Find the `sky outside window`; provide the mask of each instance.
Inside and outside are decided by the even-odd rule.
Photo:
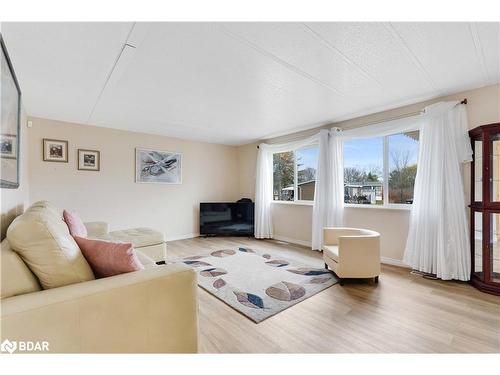
[[[383,169],[383,140],[382,136],[377,138],[360,139],[344,141],[344,168],[355,168],[365,172],[376,172],[380,180],[384,179],[382,173]]]

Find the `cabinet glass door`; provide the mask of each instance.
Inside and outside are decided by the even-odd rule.
[[[491,134],[490,153],[490,202],[500,202],[500,183],[499,185],[500,177],[500,134]]]
[[[483,222],[482,218],[483,216],[481,212],[474,212],[474,228],[475,226],[474,235],[474,272],[477,276],[481,277],[483,269],[483,255],[482,257],[483,251],[483,243],[482,245],[483,237]]]
[[[482,202],[482,191],[483,157],[483,150],[482,144],[484,143],[480,140],[476,140],[474,143],[474,202]]]
[[[500,282],[500,214],[498,213],[491,214],[490,249],[490,280],[494,282]]]

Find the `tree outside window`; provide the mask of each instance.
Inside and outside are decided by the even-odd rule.
[[[318,154],[318,146],[292,151],[273,154],[273,199],[279,201],[313,201],[314,197],[316,178],[316,173]]]

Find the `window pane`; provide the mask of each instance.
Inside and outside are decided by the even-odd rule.
[[[389,203],[409,204],[413,203],[413,195],[415,179],[417,170],[418,147],[419,131],[393,135],[388,137],[389,177],[388,176],[389,188]]]
[[[314,199],[316,172],[319,148],[315,147],[315,148],[302,149],[296,151],[297,173],[297,200],[306,200],[313,201]]]
[[[383,204],[383,137],[354,140],[344,142],[344,199],[345,203],[358,204]]]
[[[290,201],[294,201],[294,156],[293,152],[285,152],[283,153],[278,153],[273,155],[273,196],[274,200]]]

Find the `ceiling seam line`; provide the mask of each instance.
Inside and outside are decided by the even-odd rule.
[[[89,124],[90,121],[97,107],[110,79],[111,79],[113,73],[120,58],[128,44],[129,43],[127,43],[134,29],[136,22],[134,22],[131,27],[130,31],[127,35],[125,42],[120,50],[119,54],[115,60],[113,65],[110,71],[107,76],[105,81],[99,93],[95,102],[87,119],[86,123]],[[135,48],[134,46],[129,45],[130,47]]]
[[[362,73],[365,77],[374,82],[378,85],[385,90],[384,85],[363,68],[352,60],[331,43],[328,41],[318,32],[305,23],[300,23],[303,27],[323,44],[327,46],[327,48],[333,51],[339,55],[343,60],[354,67]]]
[[[427,79],[433,89],[438,92],[439,95],[444,95],[443,91],[434,81],[423,65],[407,44],[401,35],[397,31],[391,23],[384,23],[384,25],[390,32],[404,50],[407,55],[411,59],[413,63],[424,75]]]
[[[483,82],[486,86],[489,82],[489,73],[485,61],[484,54],[484,50],[482,46],[479,34],[475,23],[469,23],[469,31],[475,48],[476,56],[478,60],[481,67],[483,78]]]
[[[316,78],[308,73],[297,67],[289,63],[270,52],[260,47],[254,43],[241,36],[237,35],[221,25],[219,26],[225,34],[242,43],[245,44],[256,51],[262,55],[267,57],[271,59],[275,62],[281,65],[295,73],[307,79],[328,89],[338,95],[344,98],[348,97],[348,95],[336,88]]]
[[[125,43],[121,49],[119,54],[114,63],[104,83],[94,104],[86,122],[88,124],[90,121],[94,113],[96,108],[99,103],[102,96],[113,73],[120,58],[123,52],[126,47]]]

